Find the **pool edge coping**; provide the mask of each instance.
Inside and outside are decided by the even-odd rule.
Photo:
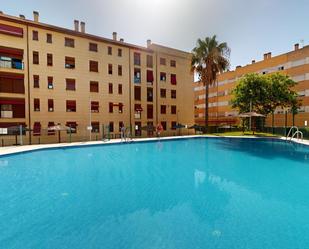
[[[80,142],[48,144],[29,145],[17,146],[12,146],[4,147],[0,148],[0,157],[5,156],[24,153],[45,150],[52,149],[71,148],[95,146],[106,145],[125,144],[146,142],[161,141],[167,141],[184,139],[197,138],[235,138],[240,139],[238,138],[245,139],[265,139],[274,140],[287,141],[286,137],[267,137],[245,136],[228,136],[206,135],[186,135],[184,136],[177,136],[156,138],[136,138],[132,140],[126,142],[119,139],[114,139],[107,141],[101,141],[103,140],[98,141]],[[309,146],[309,140],[299,140],[294,138],[289,141],[304,145]]]

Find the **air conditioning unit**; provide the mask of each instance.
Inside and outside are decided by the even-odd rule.
[[[1,118],[13,118],[13,112],[11,111],[1,111]]]

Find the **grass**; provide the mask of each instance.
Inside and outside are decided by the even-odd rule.
[[[254,131],[254,135],[252,131],[245,131],[244,133],[241,131],[233,131],[229,132],[217,133],[213,133],[210,135],[223,136],[247,136],[264,137],[278,137],[280,136],[271,133],[255,132]]]

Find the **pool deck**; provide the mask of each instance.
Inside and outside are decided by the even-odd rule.
[[[98,145],[115,144],[137,142],[157,141],[164,140],[164,141],[168,140],[172,140],[190,138],[208,137],[215,138],[240,138],[247,139],[245,138],[268,139],[274,139],[274,137],[266,137],[244,136],[225,136],[203,135],[190,135],[186,136],[175,136],[171,137],[153,138],[135,138],[126,142],[120,139],[114,139],[106,141],[102,141],[80,142],[65,143],[47,144],[30,145],[16,146],[9,146],[0,148],[0,156],[18,153],[33,151],[52,148],[77,147],[81,146]],[[292,139],[293,142],[309,146],[309,140]],[[277,139],[286,141],[286,137],[278,137]]]

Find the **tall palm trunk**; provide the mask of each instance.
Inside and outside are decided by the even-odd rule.
[[[206,82],[205,87],[205,131],[207,134],[209,126],[208,124],[209,122],[209,108],[208,110],[209,104],[209,98],[208,100],[209,92],[209,86]]]

